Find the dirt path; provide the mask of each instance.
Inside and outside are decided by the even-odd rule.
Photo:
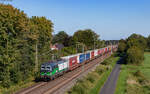
[[[120,59],[115,66],[107,80],[104,85],[101,89],[100,94],[114,94],[116,86],[116,85],[120,71],[121,66],[120,61],[123,59]]]

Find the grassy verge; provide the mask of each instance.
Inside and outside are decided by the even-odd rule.
[[[15,94],[13,93],[23,88],[29,87],[30,86],[34,84],[35,82],[34,83],[33,78],[32,78],[30,79],[25,82],[20,82],[19,84],[15,85],[13,85],[9,88],[4,88],[0,87],[0,94]]]
[[[119,59],[119,57],[116,57],[112,56],[103,62],[98,66],[97,67],[95,70],[95,71],[90,72],[87,76],[82,79],[78,80],[76,84],[66,93],[71,94],[98,94],[100,90],[100,89],[104,84],[111,72],[116,63]]]
[[[143,64],[138,66],[134,65],[123,65],[122,68],[120,75],[118,80],[116,89],[115,94],[150,94],[150,53],[146,52],[144,55],[145,59],[143,63],[141,63]]]

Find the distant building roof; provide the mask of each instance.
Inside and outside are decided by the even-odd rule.
[[[65,47],[64,46],[63,44],[59,44],[57,43],[51,46],[51,50],[60,50]]]

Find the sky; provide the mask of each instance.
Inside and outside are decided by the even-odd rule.
[[[116,40],[124,38],[126,38],[133,33],[141,34],[142,35],[147,37],[150,33],[150,0],[11,0],[13,1],[7,3],[14,5],[13,6],[17,8],[18,8],[26,13],[29,17],[36,16],[44,16],[49,19],[54,23],[54,28],[55,34],[59,32],[60,31],[64,31],[71,35],[78,30],[91,29],[95,32],[100,35],[100,39],[107,40]]]

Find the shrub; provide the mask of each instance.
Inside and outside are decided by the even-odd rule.
[[[134,46],[130,48],[127,50],[127,55],[126,59],[127,63],[134,64],[138,64],[136,65],[140,64],[141,64],[141,63],[144,59],[144,51],[141,49],[137,47]]]
[[[77,83],[83,83],[84,82],[83,79],[77,79]]]
[[[91,76],[88,76],[87,79],[89,81],[92,83],[94,83],[95,79]]]
[[[76,92],[78,94],[85,94],[85,90],[83,86],[80,84],[81,85],[77,84],[74,86],[73,85],[72,92]]]
[[[102,64],[102,66],[99,67],[101,68],[97,68],[96,71],[100,76],[106,69],[106,66],[105,68]]]
[[[105,60],[100,64],[104,65],[108,65],[108,61],[106,60]]]

